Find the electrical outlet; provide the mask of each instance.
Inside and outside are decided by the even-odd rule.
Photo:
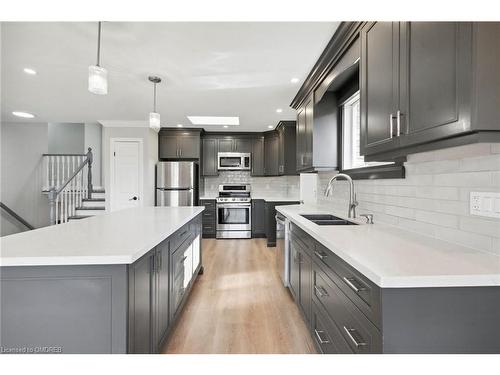
[[[488,217],[500,218],[500,193],[490,192],[470,192],[470,214],[472,215]]]

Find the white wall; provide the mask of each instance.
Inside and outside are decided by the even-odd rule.
[[[359,180],[355,181],[358,203],[357,213],[373,213],[375,222],[383,222],[425,235],[500,255],[500,219],[471,216],[469,212],[469,192],[474,191],[500,192],[500,144],[474,144],[464,146],[411,155],[406,163],[406,179]],[[348,189],[346,182],[342,181],[335,182],[335,189],[331,197],[325,198],[323,193],[329,179],[334,173],[320,172],[319,176],[318,189],[318,201],[322,204],[329,204],[347,213]]]
[[[48,123],[48,153],[65,154],[82,153],[85,148],[84,143],[85,140],[84,135],[84,123]]]
[[[158,160],[158,134],[154,131],[148,128],[136,127],[103,127],[102,146],[102,153],[103,167],[102,172],[106,194],[106,207],[109,211],[110,197],[110,165],[111,161],[110,144],[111,138],[139,138],[143,140],[143,190],[144,194],[143,201],[143,206],[154,206],[155,188],[155,166]]]
[[[34,227],[41,227],[49,224],[48,198],[41,191],[43,174],[41,166],[42,154],[48,152],[48,128],[46,123],[2,123],[0,127],[1,141],[1,183],[0,200],[16,212]],[[1,218],[1,236],[27,230],[11,218],[2,209]]]

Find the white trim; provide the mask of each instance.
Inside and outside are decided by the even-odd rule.
[[[115,187],[114,174],[115,167],[114,164],[115,159],[114,154],[114,149],[115,143],[120,142],[135,142],[139,143],[139,202],[139,206],[143,206],[144,196],[144,172],[143,167],[144,159],[143,145],[144,141],[143,138],[128,138],[118,137],[116,138],[110,138],[110,152],[109,156],[110,160],[110,181],[109,202],[109,206],[111,212],[115,210],[113,196]]]

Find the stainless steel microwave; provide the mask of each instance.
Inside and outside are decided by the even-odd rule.
[[[218,170],[251,170],[251,153],[224,152],[218,152]]]

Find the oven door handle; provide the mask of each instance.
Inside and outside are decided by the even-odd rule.
[[[220,208],[242,208],[251,207],[251,204],[249,203],[246,203],[242,204],[217,204],[217,207]]]

